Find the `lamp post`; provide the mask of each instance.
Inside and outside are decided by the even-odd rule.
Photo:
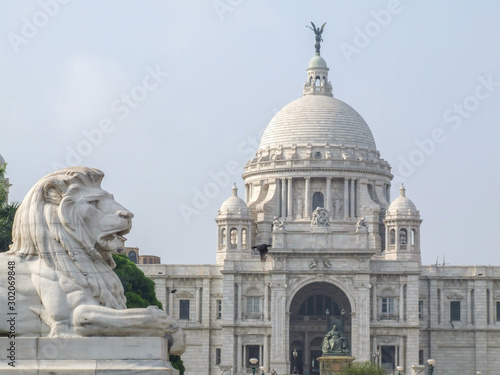
[[[434,366],[436,362],[434,359],[428,359],[427,362],[429,365],[429,375],[433,375],[434,367]]]
[[[293,374],[298,374],[296,366],[296,361],[298,354],[295,348],[293,352],[294,353],[292,353],[294,361],[294,367],[292,373]]]
[[[261,370],[261,375],[265,375],[264,372],[265,368],[266,367],[262,366],[258,368]]]
[[[258,359],[256,358],[252,358],[248,361],[252,364],[252,371],[253,375],[255,375],[256,364],[258,363]]]
[[[398,375],[402,375],[402,372],[404,368],[402,367],[404,366],[397,366],[396,368],[398,371]]]

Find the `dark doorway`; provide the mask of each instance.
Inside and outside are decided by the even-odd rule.
[[[381,346],[381,367],[387,372],[385,373],[391,372],[394,370],[396,361],[396,350],[395,346]]]

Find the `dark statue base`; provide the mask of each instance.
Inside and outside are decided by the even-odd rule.
[[[355,358],[351,356],[323,356],[316,359],[320,362],[320,375],[334,375],[338,373],[347,367],[351,365]]]

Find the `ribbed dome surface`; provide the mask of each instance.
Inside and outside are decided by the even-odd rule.
[[[268,125],[261,140],[260,149],[264,149],[268,147],[288,146],[300,143],[315,143],[335,145],[342,144],[351,146],[356,145],[361,148],[376,150],[376,145],[372,133],[364,120],[352,107],[337,99],[323,95],[307,95],[292,102],[281,109],[273,118]]]

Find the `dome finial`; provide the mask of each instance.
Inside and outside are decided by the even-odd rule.
[[[403,183],[402,182],[400,189],[399,188],[400,192],[400,196],[405,197],[405,192],[406,190]]]
[[[320,42],[322,42],[323,41],[322,36],[323,31],[326,24],[326,22],[320,27],[322,28],[317,28],[313,22],[311,20],[311,23],[312,27],[311,27],[307,25],[305,26],[307,27],[314,31],[315,35],[315,39],[316,43],[315,42],[316,55],[320,56],[320,49],[321,47]]]
[[[238,187],[237,189],[236,184],[235,182],[232,188],[232,194],[233,196],[237,196]]]

